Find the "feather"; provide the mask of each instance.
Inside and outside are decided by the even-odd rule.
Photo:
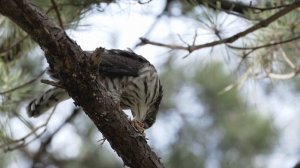
[[[145,58],[130,51],[118,50],[114,49],[112,50],[108,50],[103,54],[101,64],[100,62],[99,71],[100,75],[106,76],[110,78],[114,78],[127,76],[131,76],[136,77],[139,75],[139,70],[143,68],[142,67],[151,65]]]

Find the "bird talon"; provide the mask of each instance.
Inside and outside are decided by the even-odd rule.
[[[131,124],[136,131],[142,134],[144,133],[144,124],[141,122],[137,120],[133,119],[131,122]]]

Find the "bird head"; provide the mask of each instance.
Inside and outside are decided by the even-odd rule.
[[[159,93],[157,97],[154,102],[150,105],[146,113],[146,115],[143,121],[144,127],[146,129],[150,128],[155,122],[156,120],[156,118],[159,108],[163,95],[163,92],[161,84],[159,87],[160,87],[159,89]]]

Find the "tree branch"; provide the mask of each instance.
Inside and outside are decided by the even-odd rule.
[[[298,36],[297,36],[284,40],[276,42],[274,42],[270,43],[257,46],[249,47],[243,47],[228,45],[229,48],[240,50],[257,50],[262,48],[266,48],[281,44],[292,42],[296,40],[300,39],[300,35]]]
[[[254,11],[262,12],[276,9],[283,8],[287,6],[292,5],[290,4],[279,5],[268,7],[257,7],[253,6],[252,1],[248,1],[248,4],[240,2],[235,1],[223,0],[196,0],[196,3],[203,5],[206,5],[212,9],[217,10],[222,10],[231,14],[231,12],[233,12],[238,13],[244,15],[247,11],[251,11],[249,10],[256,12]]]
[[[59,21],[59,24],[62,29],[64,29],[64,27],[62,19],[59,11],[56,3],[55,0],[51,0],[51,2],[56,13],[58,21]]]
[[[252,7],[250,6],[240,2],[229,1],[225,0],[197,0],[193,2],[202,5],[206,5],[211,8],[214,9],[220,9],[225,11],[234,12],[242,14],[245,14],[245,11],[250,10],[248,9]]]
[[[65,119],[63,123],[60,124],[51,134],[47,135],[43,141],[42,142],[38,151],[34,154],[32,158],[33,158],[32,165],[31,167],[39,167],[34,165],[41,164],[42,160],[42,159],[45,155],[49,154],[46,149],[52,141],[54,136],[68,123],[69,123],[79,114],[80,110],[80,108],[75,108],[69,116]]]
[[[13,150],[26,146],[39,138],[46,132],[47,128],[47,126],[49,122],[52,117],[52,116],[56,109],[56,107],[54,107],[54,108],[48,117],[45,123],[32,129],[31,132],[30,132],[21,138],[12,140],[11,139],[8,143],[0,144],[0,149],[3,148],[4,150],[4,152],[12,151]],[[33,136],[34,135],[36,136],[29,140],[28,139]],[[38,133],[37,132],[42,129],[42,132]]]
[[[111,93],[107,92],[100,81],[94,80],[94,76],[97,75],[89,57],[73,40],[69,38],[63,30],[59,26],[55,24],[42,12],[27,0],[0,0],[0,13],[8,17],[28,33],[41,47],[45,53],[48,62],[50,67],[53,71],[69,94],[75,101],[75,103],[81,105],[86,114],[88,115],[110,144],[111,146],[123,160],[125,165],[138,168],[145,167],[149,168],[160,167],[164,167],[157,156],[148,145],[144,137],[135,131],[133,127],[131,126],[127,117],[122,111],[119,106],[119,102],[113,99]]]
[[[200,49],[228,43],[232,43],[239,39],[240,38],[245,36],[259,29],[267,26],[281,17],[285,15],[293,10],[298,8],[300,5],[300,1],[297,1],[292,4],[286,7],[274,14],[264,20],[263,20],[247,29],[234,35],[224,39],[218,40],[203,44],[195,45],[190,45],[186,46],[178,45],[166,44],[158,42],[151,41],[145,38],[140,38],[141,41],[139,45],[151,44],[152,45],[174,49],[185,50],[191,53],[192,52]]]

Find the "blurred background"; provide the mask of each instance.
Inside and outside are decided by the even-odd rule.
[[[294,167],[300,159],[300,149],[299,98],[300,89],[298,73],[300,67],[299,60],[300,10],[296,9],[274,21],[269,25],[239,38],[233,43],[213,45],[191,52],[184,50],[172,49],[172,45],[188,47],[227,38],[267,19],[274,14],[290,6],[296,1],[290,0],[246,0],[242,1],[200,0],[133,0],[129,1],[99,0],[32,0],[35,4],[66,30],[67,34],[85,50],[91,51],[98,47],[125,49],[129,48],[148,59],[158,69],[164,89],[164,95],[156,123],[145,132],[151,147],[161,158],[166,167],[175,168],[187,167],[196,168],[269,168],[273,167],[288,168]],[[122,168],[123,162],[111,148],[108,142],[103,143],[101,134],[82,110],[76,108],[71,99],[62,103],[39,118],[28,118],[25,109],[29,101],[41,94],[51,86],[41,83],[39,79],[49,79],[44,72],[48,65],[42,51],[30,37],[7,18],[0,15],[0,167],[9,168],[45,167],[50,168]],[[141,43],[140,36],[152,41],[170,45],[165,47]]]

